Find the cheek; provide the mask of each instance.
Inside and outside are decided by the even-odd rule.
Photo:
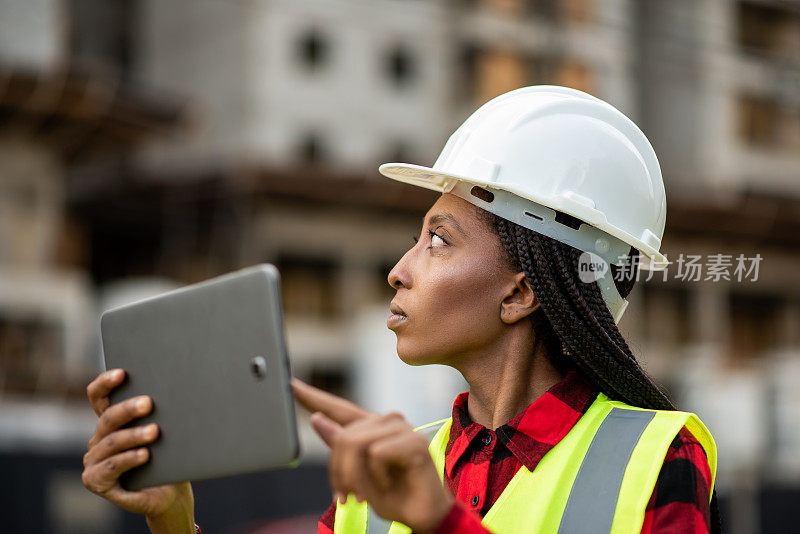
[[[491,270],[477,260],[468,263],[458,262],[456,267],[443,269],[434,273],[423,287],[419,287],[421,296],[420,309],[425,319],[424,330],[435,329],[438,344],[450,344],[455,347],[476,343],[495,333],[500,324],[499,315],[498,289],[492,284]]]
[[[458,272],[451,277],[445,277],[437,282],[436,290],[430,292],[431,298],[429,304],[432,310],[436,310],[440,316],[458,320],[462,322],[471,322],[470,317],[485,316],[489,310],[491,297],[491,288],[488,280],[484,277],[477,276],[471,272],[466,273]]]

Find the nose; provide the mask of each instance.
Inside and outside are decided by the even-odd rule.
[[[410,288],[412,284],[411,281],[412,280],[411,273],[409,266],[409,259],[413,248],[404,254],[404,255],[394,266],[388,274],[388,283],[395,289],[406,288],[406,289]]]

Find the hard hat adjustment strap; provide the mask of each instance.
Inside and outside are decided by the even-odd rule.
[[[609,265],[625,265],[631,245],[587,223],[582,222],[577,230],[556,220],[557,211],[504,190],[460,180],[452,180],[444,184],[443,192],[453,194],[483,209],[526,228],[569,245],[577,249],[594,255],[593,261],[597,262],[599,257],[606,263],[606,267],[594,277],[615,322],[619,321],[628,303],[617,291]]]
[[[620,294],[616,287],[610,269],[597,277],[597,283],[601,291],[602,296],[615,322],[618,324],[629,302],[624,298]]]

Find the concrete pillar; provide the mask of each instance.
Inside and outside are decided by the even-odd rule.
[[[21,139],[22,138],[0,137],[0,265],[22,269],[42,269],[52,261],[62,225],[64,197],[61,170],[54,154],[44,146]]]
[[[342,317],[349,317],[354,315],[363,308],[376,305],[380,301],[379,280],[380,270],[372,261],[365,258],[353,257],[352,253],[342,257],[337,276],[337,288],[335,292],[339,310]]]
[[[673,346],[676,344],[679,332],[678,327],[678,312],[674,298],[669,292],[662,291],[656,286],[648,293],[646,301],[647,311],[647,339],[661,346]]]
[[[800,302],[797,300],[789,300],[784,305],[778,316],[777,333],[777,345],[780,347],[800,347]]]
[[[690,297],[690,325],[692,338],[701,344],[719,345],[727,341],[730,337],[730,315],[727,285],[721,282],[705,282],[693,284],[694,290]]]

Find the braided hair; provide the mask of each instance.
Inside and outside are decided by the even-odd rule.
[[[581,250],[523,227],[480,208],[481,215],[498,234],[506,252],[504,260],[516,272],[523,271],[540,304],[531,317],[533,327],[547,349],[548,357],[555,367],[562,372],[576,368],[596,387],[610,397],[635,406],[651,409],[675,410],[674,404],[646,373],[639,364],[617,326],[596,283],[584,283],[578,276]],[[611,265],[611,274],[617,289],[623,298],[630,294],[635,284],[638,267],[639,251],[632,246],[626,264],[621,266]],[[718,533],[722,530],[715,490],[711,502],[711,520],[712,532]],[[557,219],[578,224],[578,220],[560,212]]]

